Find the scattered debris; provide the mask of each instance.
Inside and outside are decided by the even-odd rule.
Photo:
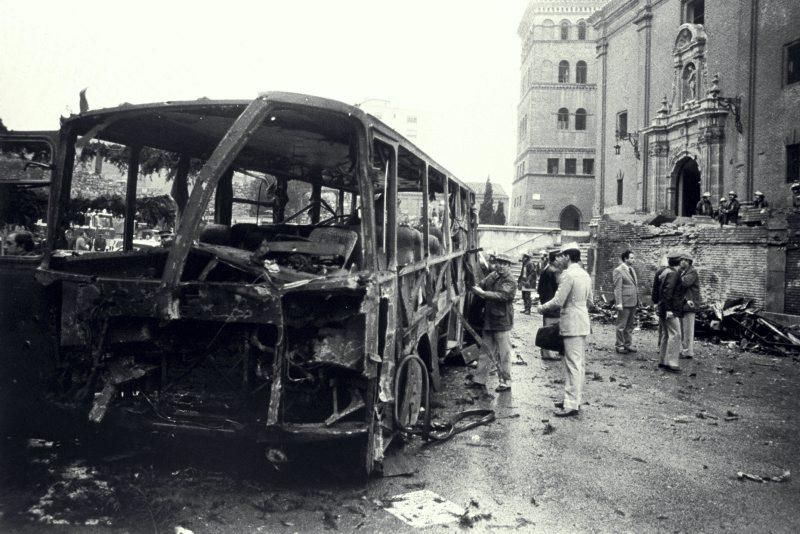
[[[789,470],[785,470],[781,475],[775,476],[761,476],[755,475],[741,471],[737,472],[737,478],[741,480],[749,480],[762,483],[767,482],[775,482],[780,483],[789,481],[791,478],[791,474]]]
[[[543,435],[548,435],[554,433],[557,429],[549,422],[545,424],[543,431]]]
[[[174,529],[174,534],[195,534],[192,530],[185,528],[181,526],[175,526]]]
[[[700,419],[705,419],[718,420],[718,417],[704,410],[697,413],[696,417]]]
[[[739,348],[753,352],[763,352],[783,356],[795,356],[800,354],[800,326],[785,327],[763,316],[760,309],[754,305],[752,300],[737,298],[702,308],[696,314],[696,331],[698,335],[721,336],[728,338],[725,343],[731,350]]]
[[[590,380],[595,381],[602,381],[604,380],[602,376],[597,372],[592,372],[590,379]]]
[[[690,421],[689,417],[684,415],[680,415],[682,416],[675,417],[673,420],[674,422],[679,423],[688,424]]]
[[[724,419],[726,421],[734,421],[739,419],[740,418],[739,414],[731,410],[728,410]]]

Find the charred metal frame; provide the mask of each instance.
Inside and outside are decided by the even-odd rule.
[[[62,347],[61,362],[65,373],[75,375],[75,361],[84,367],[81,390],[72,392],[75,401],[91,404],[90,419],[101,421],[121,392],[151,407],[150,425],[157,428],[229,432],[254,431],[259,439],[280,444],[291,440],[365,436],[367,470],[381,455],[395,429],[388,407],[402,400],[394,398],[397,362],[406,355],[419,354],[427,365],[434,388],[439,386],[438,359],[451,343],[461,343],[463,335],[452,309],[463,310],[469,298],[465,289],[465,261],[475,264],[476,228],[473,192],[400,135],[359,109],[323,99],[285,93],[266,93],[248,104],[223,102],[218,105],[244,107],[208,156],[186,200],[189,159],[198,154],[181,153],[175,186],[180,218],[172,248],[143,254],[131,250],[139,150],[147,141],[131,138],[124,252],[89,258],[54,257],[56,237],[70,193],[77,136],[103,136],[102,127],[126,117],[148,116],[192,105],[215,111],[215,102],[179,103],[96,111],[101,122],[90,129],[80,123],[85,114],[64,121],[55,160],[45,255],[36,278],[47,286],[58,287],[64,313],[57,333]],[[356,194],[360,194],[360,269],[332,276],[305,276],[281,271],[276,279],[246,251],[196,242],[204,212],[215,194],[215,222],[231,226],[232,178],[238,156],[258,137],[259,127],[292,107],[338,113],[352,126],[351,148],[354,159],[351,211],[355,213]],[[444,200],[440,255],[431,255],[431,226],[426,216],[422,222],[422,253],[411,262],[399,265],[397,210],[399,184],[398,157],[401,148],[420,163],[419,182],[426,214],[435,170],[437,187]],[[255,425],[214,416],[198,419],[194,408],[167,414],[159,407],[165,397],[176,394],[174,383],[205,365],[215,381],[242,387],[242,402],[258,401]],[[303,389],[310,382],[330,396],[330,413],[309,421],[289,418],[292,402],[288,392],[314,393]],[[375,184],[382,184],[386,206],[385,251],[377,247]],[[275,223],[284,221],[288,175],[277,172]],[[312,185],[311,219],[315,225],[320,219],[322,176],[305,179]],[[373,167],[372,151],[376,139],[391,149],[385,170]],[[333,302],[336,319],[314,319],[317,308],[327,301]],[[219,272],[236,273],[244,281],[209,280]],[[339,188],[337,211],[343,211],[344,188]],[[242,373],[236,382],[226,368]],[[409,396],[419,394],[415,385],[407,387]],[[142,274],[161,268],[158,278]],[[459,235],[456,248],[451,228]],[[302,348],[311,342],[314,352]]]

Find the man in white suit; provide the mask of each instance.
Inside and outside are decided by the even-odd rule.
[[[541,313],[560,307],[560,332],[564,342],[565,382],[564,401],[554,403],[559,410],[553,414],[558,417],[575,416],[579,414],[585,371],[584,365],[586,337],[590,332],[590,321],[587,304],[592,299],[591,278],[580,264],[580,251],[577,243],[570,243],[562,248],[558,262],[566,267],[561,274],[556,295],[549,301],[537,307],[537,311]]]
[[[638,291],[638,277],[633,267],[635,256],[630,250],[625,250],[620,256],[621,264],[613,270],[613,277],[615,304],[618,314],[616,324],[616,352],[621,354],[638,352],[632,346],[632,334],[635,324],[635,318],[636,310],[640,302]]]

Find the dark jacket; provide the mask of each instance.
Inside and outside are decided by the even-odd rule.
[[[519,287],[522,289],[536,289],[536,281],[538,274],[538,266],[531,258],[525,263],[523,264],[518,281]]]
[[[483,331],[507,331],[513,328],[513,309],[512,305],[516,290],[516,285],[511,275],[502,275],[496,272],[492,272],[479,283],[480,287],[486,292],[485,297],[484,322]]]
[[[680,283],[683,295],[684,302],[683,311],[696,311],[700,304],[701,295],[700,294],[699,284],[697,271],[691,265],[680,275]],[[687,306],[686,301],[691,301],[695,304],[693,307]]]
[[[732,223],[737,223],[739,216],[740,204],[736,197],[728,201],[725,209],[725,213],[727,217],[727,222]]]
[[[663,282],[663,273],[669,268],[666,266],[662,266],[656,271],[651,292],[651,296],[653,304],[658,304],[660,301],[661,295],[660,297],[661,286]]]
[[[695,209],[697,215],[709,216],[713,216],[714,209],[711,203],[708,199],[704,198],[698,202],[696,206],[696,211]]]
[[[666,313],[671,311],[676,317],[682,317],[684,305],[683,292],[680,283],[680,274],[676,269],[670,268],[666,268],[660,277],[662,281],[659,292],[659,315],[662,319],[666,317]]]
[[[558,288],[558,281],[559,271],[551,265],[548,265],[542,272],[539,277],[537,289],[540,302],[543,303],[549,302],[555,295]],[[560,310],[556,309],[543,312],[543,317],[554,318],[560,318]]]

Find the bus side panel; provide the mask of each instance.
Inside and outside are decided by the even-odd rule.
[[[0,332],[0,432],[27,433],[34,431],[36,423],[48,417],[44,404],[47,388],[51,385],[57,356],[57,342],[52,324],[53,311],[57,306],[51,300],[52,288],[45,288],[34,279],[34,273],[39,262],[39,258],[0,257]],[[52,427],[57,421],[48,421],[47,426]]]

